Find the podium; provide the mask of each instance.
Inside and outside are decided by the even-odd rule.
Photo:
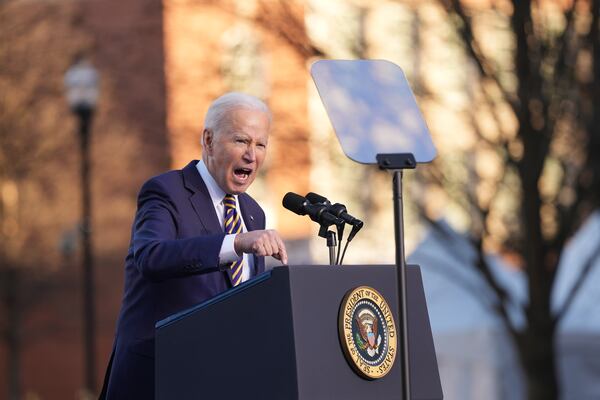
[[[401,364],[397,357],[388,373],[380,379],[370,380],[359,376],[344,355],[338,329],[338,320],[343,297],[351,290],[359,286],[369,286],[382,295],[388,303],[397,325],[398,317],[396,266],[285,266],[277,267],[216,297],[157,323],[155,348],[156,399],[311,399],[402,399]],[[415,400],[437,400],[443,397],[419,266],[408,266],[407,271],[408,340],[411,371],[411,397]]]

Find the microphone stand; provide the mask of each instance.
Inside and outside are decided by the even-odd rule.
[[[336,252],[335,250],[337,245],[336,234],[336,233],[332,231],[328,231],[327,234],[327,245],[329,249],[329,255],[330,265],[335,265],[336,263]]]
[[[334,231],[328,230],[329,225],[322,224],[319,231],[319,236],[325,238],[327,242],[327,246],[329,250],[329,261],[330,265],[336,265],[336,254],[335,249],[337,245],[336,234]]]
[[[402,153],[400,154],[377,154],[376,159],[380,169],[388,170],[393,173],[393,192],[395,228],[396,260],[398,287],[399,323],[399,332],[402,375],[402,400],[411,400],[410,381],[410,371],[408,345],[408,330],[406,284],[406,267],[404,243],[403,197],[402,196],[402,178],[404,169],[413,169],[417,166],[413,153]]]

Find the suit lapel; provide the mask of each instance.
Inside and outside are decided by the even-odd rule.
[[[240,206],[240,209],[243,220],[246,227],[247,231],[255,230],[259,228],[257,224],[258,224],[257,218],[253,215],[254,213],[250,208],[246,195],[242,194],[238,196],[238,202]]]
[[[196,167],[197,159],[191,162],[182,170],[185,187],[192,192],[192,194],[189,199],[204,228],[211,233],[223,232],[223,231],[213,206],[209,192]]]
[[[252,209],[250,201],[247,200],[246,194],[242,194],[238,196],[238,202],[240,206],[240,209],[246,229],[250,231],[264,228],[261,226],[259,226],[259,222],[257,216],[253,215],[256,213]],[[253,276],[258,274],[264,271],[264,257],[259,257],[253,254],[254,266]]]

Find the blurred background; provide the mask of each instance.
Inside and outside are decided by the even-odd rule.
[[[280,207],[285,192],[317,192],[343,204],[367,224],[348,249],[345,263],[390,264],[394,262],[391,176],[373,166],[354,164],[343,155],[308,72],[316,59],[385,59],[397,63],[406,73],[439,153],[435,161],[405,175],[406,245],[410,261],[421,265],[445,399],[600,399],[600,85],[600,1],[588,0],[420,0],[1,0],[0,15],[0,399],[92,399],[99,391],[110,352],[123,289],[123,266],[139,188],[148,177],[185,165],[202,154],[199,140],[205,111],[212,100],[228,90],[244,91],[263,98],[273,110],[275,123],[264,168],[249,192],[265,207],[269,226],[282,232],[290,253],[290,264],[328,263],[327,247],[312,224]]]

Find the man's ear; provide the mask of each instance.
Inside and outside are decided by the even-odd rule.
[[[212,151],[214,139],[214,135],[212,131],[212,130],[206,128],[203,130],[202,141],[203,151],[206,151],[208,154]]]

